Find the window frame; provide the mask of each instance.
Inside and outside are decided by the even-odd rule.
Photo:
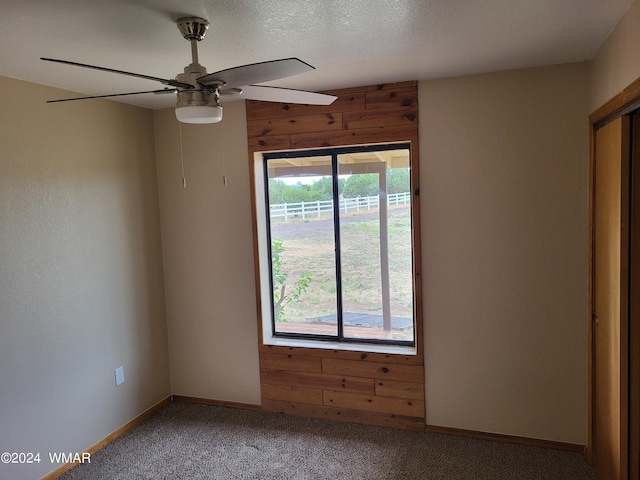
[[[332,156],[331,170],[333,198],[339,198],[339,167],[338,156],[344,154],[406,149],[409,153],[410,190],[415,183],[414,154],[411,141],[406,140],[373,144],[336,146],[298,150],[287,150],[263,152],[256,152],[254,173],[256,201],[257,257],[259,276],[259,287],[258,296],[261,300],[262,317],[260,321],[262,329],[262,343],[266,345],[278,345],[344,349],[371,352],[408,354],[417,354],[420,317],[418,313],[420,297],[415,290],[419,288],[417,277],[419,254],[415,248],[415,228],[419,228],[415,221],[414,203],[417,199],[417,192],[410,191],[411,265],[413,312],[412,340],[392,340],[369,338],[349,337],[344,335],[344,321],[342,303],[341,247],[340,238],[340,203],[333,201],[333,219],[336,271],[336,309],[337,335],[276,331],[276,322],[273,295],[272,255],[271,246],[272,235],[269,208],[269,177],[268,160],[273,159]]]

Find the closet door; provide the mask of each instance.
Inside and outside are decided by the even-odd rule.
[[[595,144],[593,241],[594,255],[593,302],[594,390],[593,395],[594,458],[600,479],[628,479],[628,354],[629,214],[629,117],[620,117],[596,131]]]

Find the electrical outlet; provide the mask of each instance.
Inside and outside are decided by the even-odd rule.
[[[118,386],[124,383],[125,382],[124,369],[124,368],[125,367],[121,366],[115,369],[115,374],[116,386]]]

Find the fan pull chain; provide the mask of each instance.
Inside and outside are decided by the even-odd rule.
[[[227,180],[226,171],[225,158],[224,137],[224,123],[221,123],[221,140],[222,156],[223,178],[223,183],[226,188],[227,186]]]
[[[181,161],[181,168],[182,178],[183,188],[186,189],[187,187],[187,183],[185,173],[184,165],[183,144],[182,139],[181,122],[178,122],[179,130],[180,149]]]

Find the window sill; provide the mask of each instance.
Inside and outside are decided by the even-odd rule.
[[[339,350],[354,351],[368,353],[376,353],[400,355],[417,355],[417,347],[393,345],[367,344],[348,343],[325,341],[287,338],[272,337],[264,339],[264,345],[287,347],[310,348],[330,350]]]

